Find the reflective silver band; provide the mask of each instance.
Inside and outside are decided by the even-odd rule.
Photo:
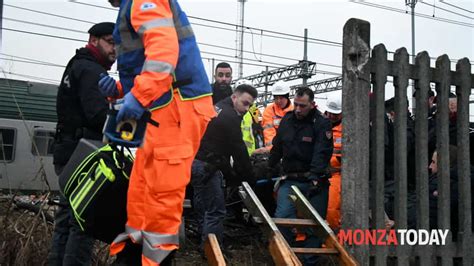
[[[171,74],[174,71],[174,67],[170,64],[166,62],[153,60],[146,60],[144,63],[142,70],[142,73],[145,72],[167,73]]]
[[[154,19],[147,22],[141,25],[137,32],[137,34],[139,34],[143,39],[143,34],[146,33],[144,32],[150,29],[162,27],[174,27],[174,23],[172,18],[157,18],[159,19]]]

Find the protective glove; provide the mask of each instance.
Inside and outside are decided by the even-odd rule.
[[[98,83],[98,86],[100,91],[104,96],[109,97],[117,97],[119,94],[115,79],[104,73],[100,73],[100,79]]]
[[[131,92],[128,92],[124,97],[124,101],[118,113],[116,118],[116,122],[118,123],[123,120],[131,119],[136,120],[140,119],[145,111],[145,108],[142,106]]]
[[[310,186],[305,196],[309,199],[319,194],[323,188],[324,186],[328,186],[329,185],[328,181],[327,176],[326,174],[321,174],[319,175],[311,174],[308,179],[310,180]]]

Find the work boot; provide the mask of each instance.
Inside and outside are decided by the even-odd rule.
[[[173,250],[160,264],[160,266],[170,266],[174,265],[174,260],[176,252],[176,250]]]
[[[117,255],[116,259],[112,265],[117,266],[141,266],[142,246],[133,243],[129,240],[127,240],[126,244],[123,250],[119,253]]]

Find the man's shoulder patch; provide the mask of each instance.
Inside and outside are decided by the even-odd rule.
[[[326,134],[325,132],[327,139],[328,137],[328,141],[329,140],[333,138],[333,134],[331,129],[330,131],[326,131]]]

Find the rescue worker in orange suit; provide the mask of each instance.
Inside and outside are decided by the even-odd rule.
[[[331,121],[333,136],[333,153],[330,161],[331,177],[329,180],[330,184],[329,191],[328,206],[326,219],[332,229],[336,230],[340,228],[341,224],[341,215],[340,211],[341,205],[341,172],[342,150],[342,110],[341,95],[339,94],[329,96],[326,103],[327,109],[325,115]]]
[[[272,147],[272,141],[275,136],[281,120],[286,113],[293,110],[293,106],[289,98],[290,87],[283,82],[277,82],[271,87],[272,94],[274,98],[274,103],[268,105],[265,109],[263,113],[263,118],[262,122],[263,126],[264,143],[264,147],[255,150],[254,153],[255,154],[269,153]]]
[[[127,221],[124,233],[118,235],[111,245],[110,250],[111,255],[117,254],[117,260],[126,265],[164,265],[171,263],[172,254],[179,246],[178,232],[180,226],[186,185],[190,182],[191,166],[209,121],[216,115],[212,103],[212,90],[204,68],[195,37],[186,15],[182,10],[176,0],[109,0],[112,6],[120,8],[113,36],[117,47],[117,58],[120,81],[116,82],[110,76],[105,76],[98,82],[103,94],[118,98],[123,95],[124,102],[117,116],[117,122],[126,119],[139,119],[147,109],[151,111],[151,118],[159,123],[159,127],[147,125],[143,146],[137,150],[133,169],[131,174],[127,199]]]

